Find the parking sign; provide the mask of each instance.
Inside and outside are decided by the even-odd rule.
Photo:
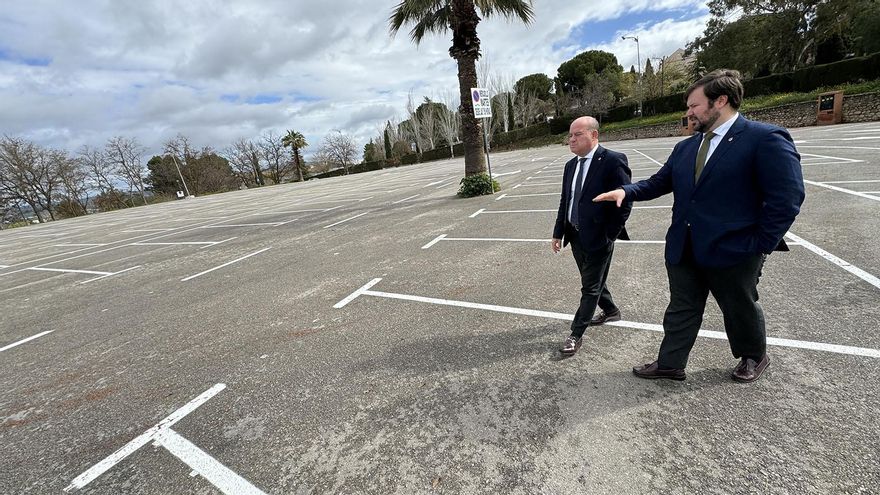
[[[489,90],[485,88],[471,88],[472,104],[473,104],[474,114],[475,118],[492,118],[491,105],[491,100]]]

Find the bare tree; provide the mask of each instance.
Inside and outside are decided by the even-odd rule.
[[[3,230],[5,224],[10,223],[14,223],[18,221],[23,221],[24,217],[21,213],[20,200],[15,199],[5,196],[0,191],[0,230]],[[19,215],[17,219],[16,216],[17,212]]]
[[[417,107],[413,101],[412,92],[409,92],[406,107],[406,111],[409,118],[404,124],[402,130],[416,145],[416,151],[419,153],[425,151],[423,133],[421,125],[421,120],[417,113]]]
[[[104,152],[100,149],[85,145],[76,151],[76,158],[85,172],[89,189],[97,189],[99,194],[111,209],[123,208],[127,206],[125,200],[116,188],[114,184],[115,180],[113,174],[114,165],[108,160]]]
[[[435,115],[436,104],[425,96],[424,101],[416,110],[415,117],[419,122],[419,127],[422,140],[428,150],[433,150],[435,147],[435,138],[437,135],[436,114]]]
[[[289,153],[283,142],[283,136],[277,134],[272,129],[263,135],[258,145],[260,149],[263,160],[265,160],[267,173],[269,177],[275,184],[279,184],[294,171],[294,164]]]
[[[335,166],[344,168],[346,174],[349,174],[349,166],[354,163],[357,156],[357,151],[353,139],[339,130],[335,130],[325,137],[320,149],[319,153],[328,162]]]
[[[89,188],[89,184],[90,180],[87,167],[79,160],[74,158],[66,157],[59,167],[62,192],[64,198],[61,203],[65,216],[78,216],[88,214]]]
[[[544,102],[538,98],[535,94],[529,93],[523,93],[518,95],[519,104],[517,106],[524,127],[534,124],[538,116],[544,113]]]
[[[144,150],[135,138],[128,138],[117,136],[108,140],[105,146],[105,154],[107,158],[115,167],[114,171],[117,177],[126,183],[129,187],[129,196],[136,190],[142,198],[144,204],[148,203],[145,194],[144,177],[147,172],[145,163],[141,159]]]
[[[62,168],[69,159],[63,151],[39,147],[35,143],[22,139],[3,136],[0,140],[0,194],[9,199],[23,201],[31,207],[40,222],[45,221],[40,212],[46,212],[52,220],[55,220],[55,201],[60,188]]]
[[[259,186],[265,185],[264,184],[261,162],[261,151],[258,145],[250,140],[242,138],[236,141],[228,148],[224,151],[223,155],[229,162],[236,176],[246,185],[251,185],[255,184]]]
[[[453,147],[460,139],[461,120],[459,114],[455,109],[459,107],[459,104],[452,94],[447,90],[441,95],[440,102],[446,107],[445,111],[441,111],[437,118],[440,133],[443,138],[450,147],[450,157],[454,157]]]

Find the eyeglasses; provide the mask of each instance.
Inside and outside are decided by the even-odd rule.
[[[579,138],[583,136],[588,132],[594,132],[592,131],[579,131],[575,133],[569,133],[568,136],[569,139],[574,138]]]

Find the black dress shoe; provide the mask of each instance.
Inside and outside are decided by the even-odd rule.
[[[565,356],[571,356],[575,354],[580,348],[584,339],[576,337],[570,336],[564,341],[562,349],[560,347],[560,353]]]
[[[732,374],[733,380],[743,383],[747,383],[755,381],[760,377],[769,364],[769,357],[765,354],[761,359],[757,361],[751,358],[742,358],[741,362],[734,370]]]
[[[606,313],[605,311],[600,309],[598,313],[591,319],[590,324],[594,326],[601,325],[607,322],[621,321],[621,313],[619,309]]]
[[[633,373],[638,377],[646,379],[670,379],[680,381],[686,380],[685,370],[676,368],[661,368],[658,363],[658,360],[651,363],[639,366],[633,367]]]

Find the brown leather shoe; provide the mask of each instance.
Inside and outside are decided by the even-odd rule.
[[[742,358],[741,362],[734,370],[732,374],[732,380],[743,383],[755,382],[762,374],[769,364],[769,357],[765,354],[759,361],[749,358]]]
[[[570,335],[564,342],[563,346],[564,347],[560,348],[560,353],[565,356],[570,356],[575,354],[580,348],[584,339],[576,337]]]
[[[633,367],[633,373],[638,377],[646,379],[670,379],[680,381],[682,381],[686,379],[685,369],[669,368],[660,368],[658,361],[653,361],[655,362],[639,366]]]
[[[603,324],[607,322],[621,321],[621,313],[619,309],[613,311],[608,313],[600,309],[598,313],[591,319],[590,324],[594,326]]]

